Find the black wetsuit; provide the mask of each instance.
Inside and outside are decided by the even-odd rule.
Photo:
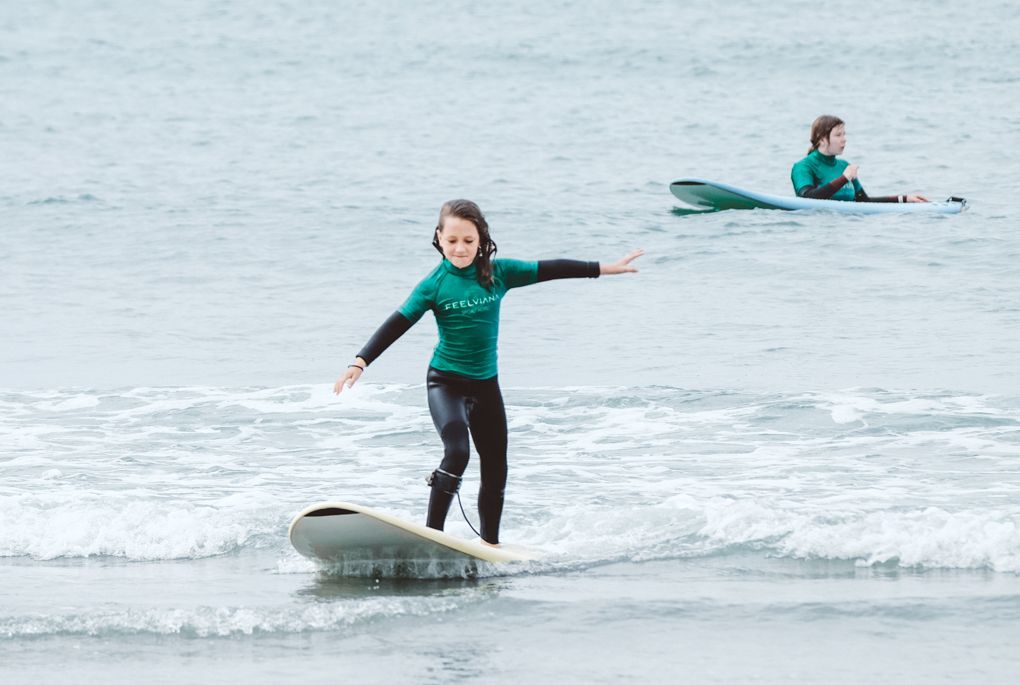
[[[479,456],[481,483],[478,493],[478,507],[481,537],[488,542],[497,543],[507,477],[507,420],[498,377],[480,380],[470,378],[430,367],[427,374],[427,388],[428,404],[433,422],[444,444],[444,455],[439,467],[440,471],[458,477],[462,476],[468,464],[470,454],[469,432]],[[454,493],[434,486],[430,498],[427,526],[442,530]]]
[[[481,479],[478,497],[481,538],[490,543],[497,544],[507,476],[507,426],[505,410],[497,375],[496,350],[500,301],[509,289],[555,279],[597,277],[600,271],[599,263],[570,260],[551,260],[532,262],[499,259],[493,261],[493,287],[486,288],[478,283],[474,265],[460,269],[445,260],[421,282],[401,308],[387,319],[358,355],[370,364],[429,310],[435,312],[440,338],[427,373],[427,393],[430,412],[444,446],[444,459],[431,477],[432,490],[427,521],[429,527],[443,530],[449,508],[469,460],[469,435],[479,456]]]

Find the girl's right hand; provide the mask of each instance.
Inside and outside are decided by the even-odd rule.
[[[643,255],[644,253],[643,249],[637,249],[628,254],[616,262],[611,264],[600,264],[600,275],[610,275],[626,273],[631,273],[638,272],[636,268],[630,265],[632,261]]]
[[[843,174],[846,177],[848,181],[851,181],[858,176],[858,165],[854,164],[849,164],[844,171]]]
[[[344,374],[337,380],[334,386],[334,394],[339,395],[345,387],[350,388],[359,379],[363,372],[363,368],[357,365],[351,365],[346,369]]]

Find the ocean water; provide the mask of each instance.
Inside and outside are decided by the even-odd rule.
[[[403,3],[56,0],[0,8],[0,682],[514,682],[1015,683],[1020,670],[1020,239],[1012,200],[1020,191],[1020,8],[1009,2],[929,2],[905,12],[869,0],[820,10],[817,3]],[[351,578],[325,572],[292,551],[285,533],[294,513],[320,499],[352,499],[410,519],[423,519],[428,492],[422,481],[441,456],[422,385],[436,330],[427,316],[338,399],[330,387],[351,356],[438,259],[429,242],[440,204],[451,197],[472,197],[487,213],[501,257],[615,259],[640,246],[639,274],[513,290],[503,305],[499,363],[510,422],[510,478],[502,538],[543,552],[536,563],[482,569],[477,577]],[[809,122],[824,111],[847,120],[850,158],[869,192],[967,196],[963,215],[859,217],[755,211],[686,216],[676,212],[667,184],[682,175],[712,178],[769,192],[789,192],[789,166],[806,151]],[[477,464],[469,465],[464,504],[475,500]],[[473,536],[456,510],[447,530]]]

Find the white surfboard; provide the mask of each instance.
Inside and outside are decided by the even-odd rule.
[[[423,575],[471,574],[477,569],[476,562],[500,563],[529,561],[536,558],[535,554],[521,547],[505,545],[494,547],[468,540],[353,503],[335,501],[315,504],[300,512],[290,524],[289,537],[295,549],[303,556],[329,565],[341,571],[350,571],[358,575],[367,574]]]

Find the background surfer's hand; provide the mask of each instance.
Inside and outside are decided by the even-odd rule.
[[[930,200],[923,195],[915,194],[908,194],[906,197],[906,202],[912,203],[921,202],[929,202]]]
[[[857,177],[859,167],[855,164],[849,164],[846,168],[842,174],[850,181]]]
[[[600,275],[610,275],[631,272],[637,272],[637,269],[630,265],[631,262],[645,253],[642,249],[637,249],[616,262],[611,264],[604,264],[600,265]]]
[[[334,386],[334,394],[339,395],[345,387],[350,388],[358,379],[362,375],[363,371],[360,367],[352,365],[347,368],[344,373],[336,382]]]

